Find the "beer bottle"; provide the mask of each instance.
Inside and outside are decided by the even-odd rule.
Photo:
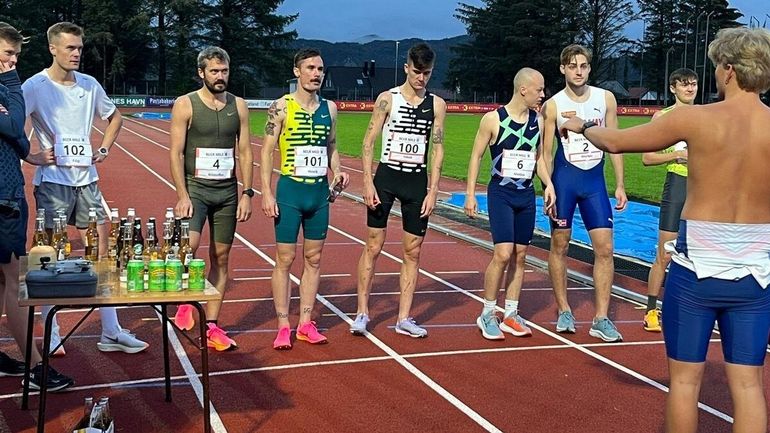
[[[181,218],[175,217],[174,220],[172,239],[172,249],[174,250],[174,254],[178,256],[181,243]]]
[[[165,222],[168,222],[173,224],[174,220],[174,212],[173,208],[166,208],[165,217]]]
[[[71,253],[71,243],[68,236],[67,229],[67,219],[64,212],[59,213],[59,218],[61,222],[61,229],[62,227],[61,236],[61,241],[63,245],[64,253],[64,259],[69,258]]]
[[[118,246],[120,238],[120,222],[117,208],[112,208],[110,217],[111,225],[108,240],[108,257],[111,267],[116,267],[118,255]]]
[[[135,218],[132,233],[132,238],[131,243],[134,255],[133,259],[142,260],[142,254],[144,246],[144,237],[142,233],[142,227],[141,218]]]
[[[89,208],[89,224],[87,229],[85,239],[85,258],[93,262],[98,261],[98,252],[99,236],[97,228],[97,223],[96,208]]]
[[[174,259],[176,257],[173,251],[172,238],[172,230],[170,222],[163,222],[163,243],[160,254],[160,258],[166,261],[170,259]]]
[[[63,222],[60,218],[56,217],[54,220],[54,226],[52,238],[52,245],[56,252],[57,261],[65,260],[66,246],[64,240],[66,233]]]
[[[33,246],[45,246],[49,245],[48,235],[45,229],[45,225],[44,218],[36,217],[36,227],[33,238]]]
[[[43,208],[39,208],[41,209],[37,209],[36,214],[36,219],[39,218],[43,218],[41,219],[45,220],[45,209]]]
[[[158,252],[159,250],[159,245],[157,233],[156,228],[157,223],[156,222],[156,218],[152,217],[151,216],[148,220],[148,230],[147,234],[148,238],[151,230],[152,234],[153,242],[153,247],[157,248]],[[152,227],[151,228],[150,230],[150,223]]]
[[[130,225],[130,231],[133,238],[133,231],[136,215],[135,209],[133,208],[128,208],[126,218]]]
[[[133,251],[131,243],[132,241],[132,231],[131,226],[127,221],[122,228],[123,240],[122,245],[122,249],[119,260],[120,262],[120,275],[121,281],[127,281],[127,266],[129,261],[133,259]]]
[[[156,240],[154,236],[154,231],[152,225],[149,221],[147,224],[147,236],[145,239],[143,254],[143,259],[146,271],[149,267],[149,261],[158,259],[159,255],[159,252]]]
[[[181,243],[179,251],[179,257],[181,260],[183,265],[182,282],[182,289],[187,289],[189,278],[189,266],[193,258],[193,250],[190,244],[189,233],[189,222],[186,221],[181,223]]]

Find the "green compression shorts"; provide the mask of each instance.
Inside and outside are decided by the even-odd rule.
[[[315,184],[299,182],[287,176],[281,176],[278,181],[276,191],[276,199],[278,206],[279,214],[275,221],[276,243],[296,243],[301,225],[304,238],[310,240],[326,240],[329,221],[329,204],[327,200],[329,192],[329,185],[326,179]]]

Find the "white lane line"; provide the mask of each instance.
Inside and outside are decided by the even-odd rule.
[[[371,341],[403,367],[450,403],[487,431],[492,432],[502,432],[498,428],[437,383],[427,375],[410,363],[401,355],[370,333],[367,333],[367,337]],[[275,261],[255,246],[236,231],[235,237],[271,265],[275,267]],[[316,297],[318,301],[337,314],[338,316],[349,324],[353,321],[334,305],[323,296],[317,293]],[[168,186],[175,190],[175,187],[160,175],[138,159],[126,149],[116,143],[114,144],[138,162],[146,169]],[[299,285],[300,279],[290,273],[290,279]],[[147,140],[151,140],[135,132],[133,133]]]
[[[267,280],[271,280],[272,276],[265,276],[261,277],[240,277],[232,278],[233,281],[250,281]]]
[[[529,321],[526,321],[531,327],[567,345],[576,349],[593,358],[633,377],[664,392],[669,392],[668,387],[648,377],[617,362],[577,344],[568,339],[537,324]],[[419,273],[439,283],[455,290],[483,304],[483,299],[467,290],[456,285],[420,268]],[[714,408],[699,401],[698,407],[706,412],[716,416],[728,422],[732,423],[734,418]],[[330,229],[345,237],[358,242],[364,245],[365,243],[352,235],[335,227],[330,225]],[[381,254],[399,263],[404,263],[401,259],[383,250]],[[496,306],[497,310],[503,312],[503,308]]]
[[[203,401],[202,384],[192,366],[188,356],[182,347],[171,327],[163,331],[168,333],[176,354],[187,375],[187,377],[196,395],[200,405],[203,407]],[[210,417],[211,425],[214,431],[220,433],[227,433],[222,421],[217,412],[213,402],[210,402]],[[143,162],[116,141],[115,140],[114,145],[123,151],[143,167],[149,171],[171,188],[175,190],[174,186],[167,181]],[[103,135],[102,131],[95,127],[93,128]]]
[[[453,274],[479,274],[480,272],[476,270],[471,270],[469,271],[435,271],[436,274],[448,274],[446,275]]]

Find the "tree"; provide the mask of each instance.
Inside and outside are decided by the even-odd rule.
[[[579,29],[581,34],[580,39],[582,43],[591,49],[593,55],[591,76],[593,82],[599,82],[606,78],[607,72],[607,60],[617,56],[628,46],[629,41],[623,34],[625,26],[635,19],[633,6],[629,0],[582,0],[580,10],[582,10]]]

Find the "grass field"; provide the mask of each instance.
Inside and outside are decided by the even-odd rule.
[[[464,114],[448,114],[445,127],[445,158],[443,166],[443,175],[459,179],[466,179],[469,157],[476,131],[482,115]],[[664,166],[644,167],[641,162],[641,155],[630,154],[624,156],[625,166],[625,182],[627,195],[632,199],[659,202],[666,170]],[[342,112],[339,116],[337,130],[339,148],[344,155],[360,156],[362,139],[370,118],[370,113]],[[252,134],[262,137],[266,116],[266,111],[251,112],[250,122]],[[619,118],[621,129],[648,122],[648,117],[623,116]],[[605,166],[605,174],[610,195],[613,195],[615,183],[613,165],[608,160]],[[479,183],[487,183],[489,179],[489,152],[484,155]],[[374,156],[379,156],[380,143],[378,139]]]

